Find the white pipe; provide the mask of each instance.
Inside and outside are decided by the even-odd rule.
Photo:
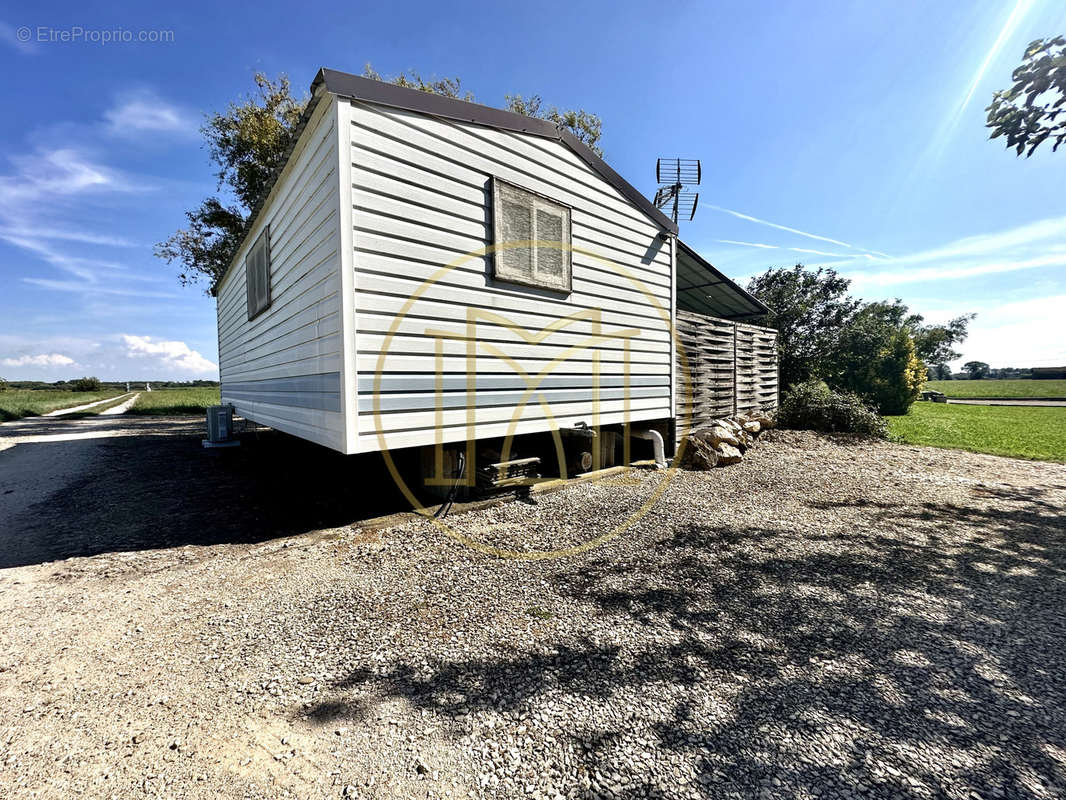
[[[665,457],[665,447],[663,438],[659,432],[650,428],[649,430],[633,430],[631,435],[637,438],[651,441],[653,443],[654,457],[657,469],[665,469],[667,465]]]

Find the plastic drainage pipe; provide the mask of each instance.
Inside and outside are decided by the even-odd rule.
[[[654,457],[657,469],[665,469],[667,465],[665,457],[665,447],[663,438],[659,432],[650,428],[649,430],[633,430],[631,434],[633,437],[653,442]]]

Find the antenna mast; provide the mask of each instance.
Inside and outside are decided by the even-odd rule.
[[[656,163],[656,179],[659,184],[653,204],[661,210],[669,208],[668,214],[676,225],[682,216],[687,217],[687,221],[692,221],[698,205],[699,193],[687,190],[685,186],[692,186],[701,184],[701,164],[699,159],[659,158]]]

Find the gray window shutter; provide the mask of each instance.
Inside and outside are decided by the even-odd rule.
[[[497,247],[494,253],[494,277],[499,280],[558,291],[569,292],[571,287],[570,208],[518,187],[494,178],[493,183],[493,197],[494,243]],[[524,242],[543,242],[544,244],[525,246]]]
[[[269,225],[256,241],[246,257],[246,291],[248,319],[252,319],[268,307],[271,301],[270,266]]]

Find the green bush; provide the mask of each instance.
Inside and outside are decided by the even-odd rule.
[[[886,422],[857,395],[849,392],[837,392],[830,390],[825,383],[813,380],[798,384],[786,392],[782,399],[778,415],[778,426],[785,428],[837,433],[848,433],[869,437],[884,438],[888,435]]]
[[[82,377],[71,382],[72,390],[76,392],[90,392],[99,391],[101,386],[100,380],[95,377]]]

